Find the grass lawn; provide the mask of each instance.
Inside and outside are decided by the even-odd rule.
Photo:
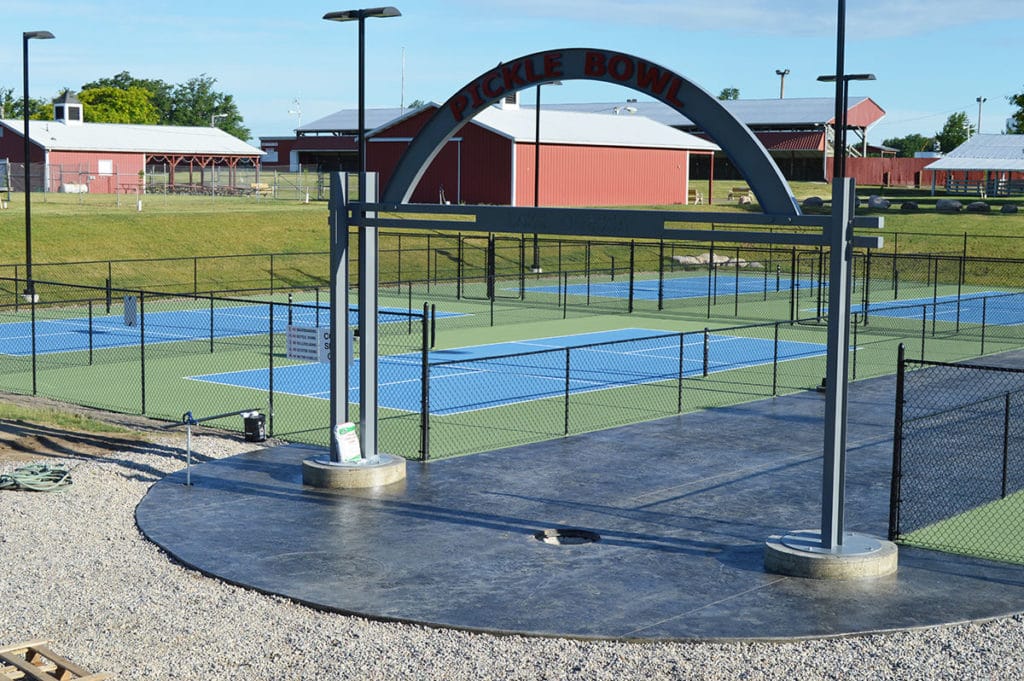
[[[282,253],[322,253],[328,251],[327,207],[325,202],[276,201],[249,197],[207,197],[152,195],[143,197],[143,211],[137,211],[134,196],[38,194],[32,198],[32,240],[34,264],[135,259]],[[862,197],[878,192],[891,200],[895,208],[885,212],[884,252],[960,254],[967,234],[967,255],[979,257],[1024,258],[1024,215],[1006,215],[998,212],[999,201],[989,201],[997,210],[988,214],[940,214],[933,211],[934,200],[925,189],[864,187],[857,192]],[[0,276],[14,276],[14,266],[24,263],[24,217],[22,196],[14,193],[9,209],[0,211]],[[253,263],[242,260],[217,263],[223,280],[250,281]],[[735,182],[721,181],[715,183],[714,212],[758,210],[726,200],[726,193]],[[813,195],[828,198],[831,189],[824,183],[799,182],[791,184],[798,201]],[[134,281],[154,274],[153,263],[122,264],[118,279]],[[396,254],[381,252],[381,272],[394,271]],[[921,212],[906,214],[897,208],[904,199],[921,203]],[[708,206],[668,206],[659,208],[690,211],[708,211]],[[102,286],[104,277],[96,275],[90,283]],[[572,252],[562,255],[572,262]]]

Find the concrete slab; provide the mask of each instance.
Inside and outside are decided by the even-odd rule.
[[[273,448],[193,467],[191,488],[179,472],[156,483],[137,509],[137,522],[146,535],[180,561],[209,575],[332,611],[469,630],[590,638],[633,639],[784,639],[882,631],[996,617],[1024,611],[1024,571],[1020,567],[901,547],[899,572],[884,577],[835,582],[768,574],[763,567],[764,543],[769,536],[820,523],[823,395],[811,392],[687,415],[549,442],[424,464],[409,462],[404,482],[367,490],[326,490],[302,486],[302,461],[322,451],[294,446]],[[850,389],[846,530],[884,537],[887,525],[894,379],[855,382]],[[534,537],[539,531],[572,527],[599,534],[597,542],[549,544]]]

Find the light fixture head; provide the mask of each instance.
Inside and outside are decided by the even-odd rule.
[[[25,40],[34,39],[54,39],[55,37],[51,32],[47,31],[31,31],[22,33]]]
[[[855,80],[859,81],[872,80],[870,81],[876,80],[875,74],[866,73],[864,74],[848,74],[843,76],[842,81],[851,81]],[[835,82],[837,78],[835,75],[822,75],[817,77],[818,82]]]
[[[390,6],[372,8],[345,10],[326,13],[323,17],[324,20],[343,22],[352,21],[368,18],[385,18],[401,16],[401,12],[396,8],[392,6]]]

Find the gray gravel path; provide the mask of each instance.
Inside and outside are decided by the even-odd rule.
[[[58,493],[0,492],[0,644],[40,638],[53,640],[53,649],[92,670],[112,672],[117,679],[515,679],[901,679],[1024,679],[1024,620],[1020,616],[987,622],[852,638],[781,643],[627,643],[500,637],[377,622],[322,612],[223,583],[179,566],[141,536],[134,522],[134,508],[153,482],[182,466],[182,456],[168,456],[168,447],[181,451],[183,437],[168,435],[156,440],[152,448],[88,461],[72,460],[74,485]],[[202,435],[193,437],[193,451],[210,458],[233,455],[253,446],[233,439]],[[0,472],[9,472],[16,464],[2,464]]]

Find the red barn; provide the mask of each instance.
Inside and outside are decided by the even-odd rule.
[[[523,206],[588,206],[685,204],[688,200],[690,155],[713,155],[718,145],[639,116],[542,111],[539,124],[539,145],[536,111],[512,107],[491,107],[480,113],[444,146],[425,173],[412,196],[413,202],[445,202]],[[367,168],[380,174],[381,187],[386,184],[397,161],[437,107],[430,106],[408,114],[373,131],[368,135]],[[540,187],[539,197],[535,197],[535,187]]]
[[[175,185],[175,170],[202,173],[208,168],[226,168],[227,186],[234,186],[234,170],[241,163],[258,166],[262,151],[215,127],[199,127],[85,123],[81,104],[74,95],[67,93],[54,102],[54,121],[29,121],[30,156],[32,164],[32,190],[107,193],[144,187],[146,167],[151,164],[166,164],[169,170],[169,184]],[[24,163],[24,122],[20,120],[0,120],[0,159],[6,158],[13,164]],[[13,188],[24,189],[24,172],[11,172]]]

